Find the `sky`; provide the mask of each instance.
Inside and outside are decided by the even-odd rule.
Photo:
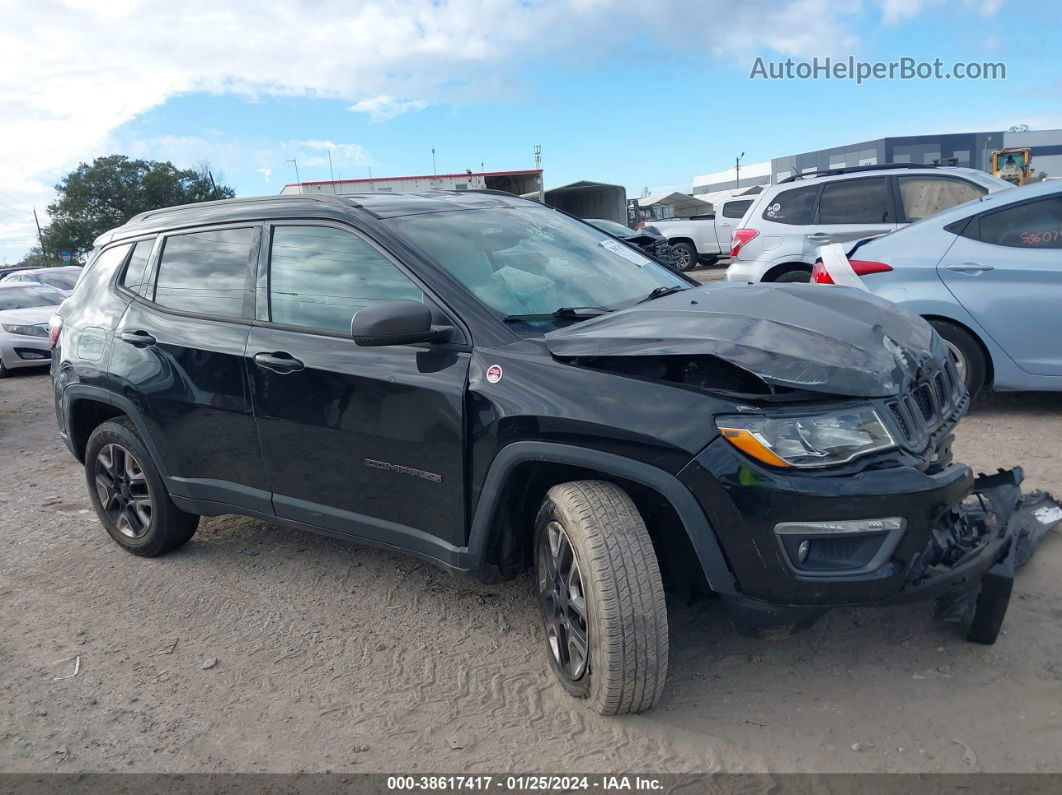
[[[533,168],[533,147],[540,144],[547,188],[582,178],[619,183],[635,196],[645,188],[689,190],[694,175],[726,169],[742,151],[746,163],[884,136],[1004,129],[1022,123],[1034,129],[1062,128],[1062,19],[1055,0],[473,0],[181,0],[0,0],[0,258],[15,263],[35,243],[34,206],[45,225],[55,182],[79,163],[115,152],[194,168],[204,162],[240,195],[274,194],[295,178],[294,157],[302,180],[419,174],[437,173]],[[1004,62],[1006,80],[766,81],[749,77],[757,57],[770,61],[827,57],[875,61],[901,59]]]

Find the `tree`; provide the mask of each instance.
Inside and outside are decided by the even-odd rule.
[[[49,259],[44,255],[39,246],[34,246],[22,259],[17,265],[28,268],[34,268],[52,266],[58,264],[55,258]]]
[[[163,207],[232,197],[236,195],[232,188],[213,182],[205,163],[196,170],[181,170],[169,162],[131,160],[122,154],[97,158],[90,164],[82,163],[55,186],[58,198],[47,208],[51,222],[43,232],[44,249],[50,260],[57,259],[59,251],[69,251],[75,261],[91,250],[94,239],[105,230],[121,225],[138,213]]]

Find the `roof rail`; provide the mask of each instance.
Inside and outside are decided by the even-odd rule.
[[[287,194],[283,195],[262,196],[242,198],[233,198],[171,206],[146,211],[136,214],[127,221],[127,225],[142,221],[157,215],[166,214],[177,211],[182,211],[222,205],[250,204],[270,201],[299,199],[316,201],[346,207],[361,207],[358,203],[346,198],[331,194]]]
[[[834,168],[805,173],[794,174],[781,180],[776,184],[790,183],[803,179],[872,171],[896,169],[931,169],[951,167],[945,164],[886,163],[881,164]]]

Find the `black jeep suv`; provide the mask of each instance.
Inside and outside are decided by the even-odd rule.
[[[157,556],[189,541],[201,517],[236,513],[407,551],[454,571],[504,578],[534,568],[549,662],[564,688],[605,714],[645,710],[661,696],[669,655],[664,583],[683,594],[717,593],[740,631],[808,624],[831,605],[934,598],[974,609],[971,638],[994,641],[1006,607],[1020,533],[1014,520],[1031,521],[1017,489],[1019,469],[976,481],[948,452],[953,430],[969,400],[940,339],[924,321],[856,289],[810,286],[702,286],[648,258],[639,250],[559,212],[504,193],[276,197],[218,202],[146,212],[102,236],[79,284],[53,321],[55,401],[62,436],[85,468],[91,498],[104,527],[117,543],[134,555]]]

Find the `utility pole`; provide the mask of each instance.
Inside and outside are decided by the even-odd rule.
[[[210,170],[208,170],[208,176],[210,183],[212,187],[213,197],[216,201],[218,198],[218,190],[215,183],[214,179]]]
[[[434,145],[431,149],[432,154],[433,166],[433,177],[437,175],[436,158],[436,151]]]
[[[745,156],[745,152],[743,152],[736,157],[735,166],[736,174],[735,185],[735,189],[739,189],[740,185],[740,160]]]
[[[330,170],[330,178],[334,183],[335,177],[333,170],[332,164],[332,160],[330,150],[326,150],[326,154],[328,155],[329,166]]]
[[[43,258],[47,259],[46,251],[44,246],[42,233],[35,206],[33,209],[33,214],[37,230],[39,243]]]
[[[533,149],[535,168],[540,170],[541,166],[541,153],[542,149],[541,145],[536,144]]]
[[[299,189],[300,194],[302,191],[301,178],[300,178],[296,159],[294,156],[286,162],[293,162],[296,175],[296,180],[299,185],[300,191]]]

